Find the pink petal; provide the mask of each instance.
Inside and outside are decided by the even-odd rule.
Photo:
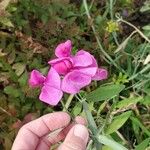
[[[93,55],[91,55],[92,59],[92,64],[89,66],[93,67],[97,67],[98,69],[98,65],[96,60]]]
[[[44,102],[51,105],[55,105],[54,106],[58,104],[58,103],[61,99],[63,95],[63,92],[60,90],[50,86],[46,85],[45,87],[44,85],[41,91],[41,95],[40,93],[39,99]]]
[[[33,70],[30,75],[29,84],[33,87],[35,87],[43,85],[44,81],[45,81],[45,77],[38,71],[37,70]]]
[[[97,67],[88,67],[84,68],[78,68],[78,71],[82,72],[82,73],[87,75],[91,77],[95,76],[97,69]]]
[[[47,85],[55,88],[60,89],[61,84],[61,80],[59,75],[54,68],[50,67],[52,68],[50,69],[44,83],[44,85]]]
[[[68,72],[68,69],[65,63],[64,62],[60,62],[51,66],[59,73],[57,74],[64,75]]]
[[[70,40],[67,40],[67,41],[58,45],[55,50],[55,55],[58,57],[67,57],[71,55],[72,44]]]
[[[69,72],[72,67],[72,59],[68,57],[64,57],[66,58],[60,58],[52,60],[48,62],[58,73],[58,74],[63,75],[64,75]]]
[[[72,58],[74,63],[74,67],[85,67],[91,65],[93,61],[92,59],[92,55],[89,53],[83,50],[79,50],[81,51],[78,51],[76,55]]]
[[[108,75],[108,73],[106,69],[102,69],[101,68],[97,69],[97,71],[95,75],[92,79],[93,80],[102,80],[107,79]]]
[[[57,58],[49,61],[48,64],[53,65],[51,64],[55,64],[59,62],[66,61],[70,61],[68,62],[73,63],[73,61],[71,57],[65,57],[61,58]]]
[[[82,88],[90,84],[91,82],[91,77],[82,73],[83,72],[78,71],[75,71],[68,73],[64,78],[62,82],[62,90],[65,92],[72,94],[78,93],[80,90]]]
[[[98,68],[98,66],[95,58],[93,58],[95,57],[91,55],[92,60],[92,64],[86,67],[75,67],[74,70],[77,70],[83,73],[92,77],[95,75]]]

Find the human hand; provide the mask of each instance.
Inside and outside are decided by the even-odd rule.
[[[51,146],[63,140],[65,141],[56,149],[61,150],[85,150],[88,141],[89,135],[87,128],[83,125],[85,125],[85,121],[82,117],[77,117],[75,120],[76,124],[72,123],[70,123],[71,119],[69,115],[67,113],[63,112],[55,112],[57,113],[53,113],[45,115],[41,117],[40,118],[30,122],[25,125],[20,129],[12,147],[12,150],[49,150]],[[49,134],[57,129],[61,129],[59,128],[65,128],[61,131],[55,136],[50,137],[48,136]]]

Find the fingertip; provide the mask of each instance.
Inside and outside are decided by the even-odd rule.
[[[64,112],[55,112],[53,113],[52,113],[42,116],[42,118],[48,125],[49,123],[47,122],[50,122],[61,126],[61,127],[65,126],[64,127],[70,123],[71,119],[70,115],[68,113]],[[55,128],[54,126],[53,129],[50,130],[55,130]],[[56,126],[56,129],[60,128]]]
[[[78,124],[74,126],[74,134],[75,136],[80,138],[86,143],[87,143],[89,136],[88,130],[87,129],[84,125]]]
[[[65,140],[63,144],[59,146],[61,147],[57,148],[60,150],[85,150],[86,148],[87,143],[88,141],[89,135],[88,130],[85,126],[80,124],[75,124],[77,125],[74,125],[67,135]]]
[[[84,118],[80,116],[78,116],[75,118],[75,122],[78,124],[85,125],[87,125],[87,120]]]

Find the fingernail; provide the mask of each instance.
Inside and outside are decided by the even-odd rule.
[[[75,136],[80,138],[84,140],[85,141],[86,140],[87,142],[88,138],[88,131],[85,126],[78,124],[79,125],[75,125],[74,130],[74,134]]]

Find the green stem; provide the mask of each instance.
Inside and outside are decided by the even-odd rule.
[[[150,65],[146,65],[148,66],[144,67],[141,71],[136,74],[132,76],[128,79],[129,81],[135,79],[139,74],[143,74],[145,72],[150,69]]]
[[[83,105],[83,109],[87,118],[88,122],[89,128],[90,129],[92,133],[91,137],[95,145],[96,149],[97,150],[101,150],[102,148],[102,144],[106,145],[113,149],[114,150],[127,150],[127,148],[126,148],[117,142],[112,139],[111,139],[106,136],[102,135],[97,135],[99,134],[98,131],[97,126],[91,113],[88,107],[88,105],[85,100],[87,99],[81,97],[81,95],[78,95],[82,98],[80,100]]]
[[[110,11],[111,20],[114,20],[113,8],[114,4],[114,0],[110,0],[109,4],[110,3],[109,5]],[[116,32],[113,32],[112,34],[116,44],[118,45],[116,46],[119,46],[119,42],[118,41]]]
[[[100,38],[96,31],[95,27],[92,22],[91,27],[92,29],[94,34],[99,47],[101,51],[104,55],[105,56],[105,60],[110,64],[112,64],[122,72],[125,73],[125,71],[119,66],[118,65],[109,55],[108,53],[107,55],[107,53],[104,49],[100,41]],[[89,20],[93,20],[92,19],[90,15],[88,7],[87,2],[86,0],[83,0],[83,4],[85,8],[87,16]]]
[[[140,60],[143,60],[145,54],[148,46],[150,44],[146,44],[146,45],[142,51],[142,53],[140,57]],[[136,63],[138,64],[136,65],[134,70],[133,75],[135,74],[137,70],[140,65],[140,61]]]
[[[68,98],[66,103],[63,109],[63,111],[68,111],[68,109],[74,96],[74,94],[71,94]]]

